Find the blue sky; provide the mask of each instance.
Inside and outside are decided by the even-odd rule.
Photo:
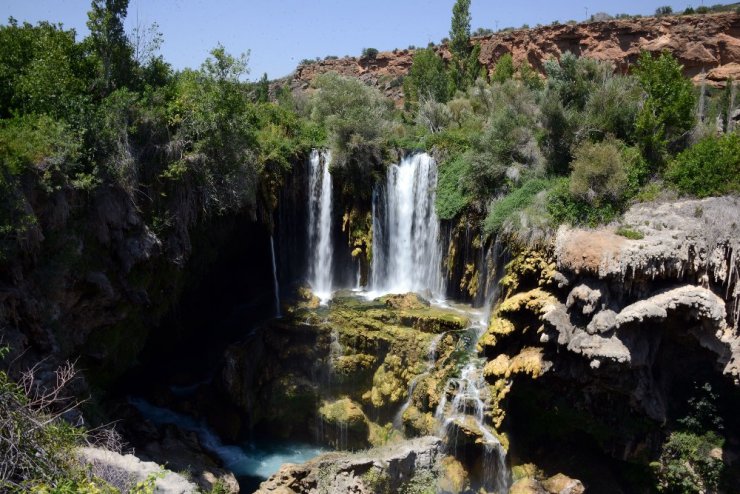
[[[157,21],[164,36],[163,55],[177,69],[200,66],[210,50],[220,41],[232,54],[250,50],[250,79],[258,79],[265,71],[272,79],[289,74],[301,59],[328,56],[358,55],[365,46],[385,50],[413,45],[424,46],[430,41],[437,42],[448,35],[453,0],[141,0],[130,0],[127,28],[131,29],[138,22],[143,26]],[[670,4],[677,12],[690,5],[699,6],[703,1],[625,0],[619,2],[594,0],[559,2],[544,0],[472,0],[472,27],[502,28],[512,26],[548,24],[555,20],[582,20],[594,12],[652,14],[658,6]],[[90,4],[89,0],[0,0],[0,19],[4,22],[11,15],[20,21],[36,22],[42,20],[61,22],[68,28],[75,28],[80,36],[86,35],[86,14]]]

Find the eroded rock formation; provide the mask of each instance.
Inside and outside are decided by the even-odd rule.
[[[651,17],[576,24],[562,24],[497,33],[475,39],[481,46],[480,62],[491,72],[500,56],[511,52],[516,66],[526,62],[542,73],[544,60],[558,58],[567,51],[582,56],[613,62],[616,70],[627,72],[642,50],[658,53],[665,50],[673,54],[684,67],[685,73],[698,83],[704,80],[713,85],[723,85],[730,76],[736,80],[740,77],[740,15],[733,13],[708,15]],[[375,58],[346,57],[339,59],[329,59],[299,66],[289,80],[294,89],[306,89],[317,75],[332,71],[344,75],[358,78],[368,84],[377,87],[391,98],[400,103],[403,99],[402,80],[411,67],[414,50],[405,49],[379,53]],[[436,48],[445,59],[451,55],[445,45]]]

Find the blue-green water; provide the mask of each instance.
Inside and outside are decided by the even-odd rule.
[[[184,430],[196,432],[202,446],[221,460],[224,468],[229,470],[237,476],[242,491],[247,493],[255,491],[260,483],[276,472],[284,463],[303,463],[328,450],[314,445],[287,441],[253,441],[238,445],[225,444],[220,438],[203,423],[191,417],[160,407],[155,406],[139,398],[130,398],[130,402],[145,418],[158,425],[173,424]]]

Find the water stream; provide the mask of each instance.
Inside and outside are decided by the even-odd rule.
[[[471,319],[470,336],[467,347],[467,362],[457,376],[450,378],[445,386],[435,413],[435,417],[439,424],[439,437],[446,438],[448,448],[454,453],[457,447],[457,435],[461,428],[471,429],[481,437],[484,451],[483,464],[483,482],[486,489],[499,494],[508,493],[511,482],[511,476],[506,461],[506,452],[487,420],[487,414],[491,405],[490,390],[483,373],[486,359],[477,354],[477,343],[486,331],[491,315],[491,310],[498,297],[498,282],[502,275],[502,268],[505,264],[502,245],[496,241],[485,257],[492,262],[491,272],[487,274],[491,279],[491,289],[487,296],[481,313]]]
[[[275,249],[273,236],[271,234],[270,239],[271,254],[272,266],[274,293],[275,301],[276,317],[282,317],[280,299],[278,278],[277,271],[277,266],[276,262]]]
[[[302,443],[273,441],[267,442],[257,442],[253,441],[239,445],[227,445],[206,425],[192,417],[164,408],[155,406],[140,398],[130,398],[129,402],[140,412],[142,416],[157,425],[171,424],[196,434],[202,446],[220,459],[224,468],[229,470],[237,476],[243,489],[255,488],[262,482],[278,471],[284,463],[303,463],[327,451],[323,448]]]
[[[330,151],[321,151],[313,150],[310,156],[309,163],[309,260],[309,279],[313,292],[325,303],[331,298],[333,275],[332,217],[332,181],[330,171],[331,155]]]

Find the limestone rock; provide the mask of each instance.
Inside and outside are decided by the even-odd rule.
[[[387,492],[399,492],[401,487],[424,472],[431,473],[441,455],[442,442],[439,438],[428,436],[355,454],[327,453],[301,465],[284,465],[278,472],[263,483],[255,494],[315,494],[328,492],[366,494],[377,492],[379,485],[383,485]]]
[[[132,487],[136,484],[157,476],[154,494],[194,494],[200,492],[198,486],[176,473],[172,472],[153,462],[145,462],[133,455],[129,454],[124,455],[105,449],[89,447],[83,447],[78,450],[78,454],[82,462],[90,466],[92,472],[107,481],[115,480],[125,486]]]
[[[542,484],[546,491],[551,494],[583,494],[585,490],[584,486],[579,480],[573,479],[561,473],[558,474],[543,481]]]

